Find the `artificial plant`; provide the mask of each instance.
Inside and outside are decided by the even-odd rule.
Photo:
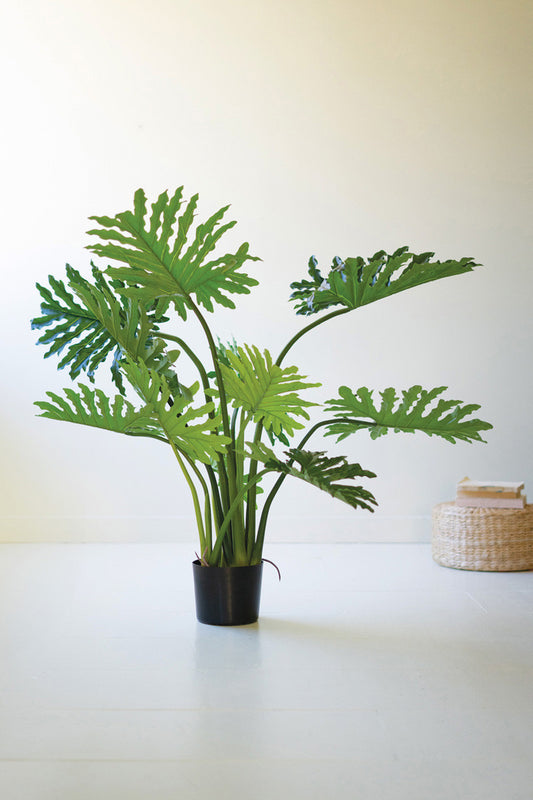
[[[354,507],[372,511],[377,501],[357,480],[376,476],[345,458],[307,449],[310,438],[319,430],[338,441],[366,427],[373,439],[390,431],[420,431],[449,440],[478,441],[490,425],[471,416],[480,407],[442,398],[445,387],[423,390],[419,385],[400,392],[388,387],[376,402],[373,391],[340,387],[337,397],[325,401],[326,418],[311,425],[308,408],[316,404],[301,397],[306,390],[321,384],[308,382],[295,367],[284,364],[289,351],[303,335],[329,320],[396,293],[439,279],[468,272],[477,266],[471,258],[438,262],[432,253],[412,254],[406,246],[389,255],[382,250],[369,258],[337,258],[323,277],[313,256],[309,262],[309,278],[290,284],[297,315],[314,318],[294,335],[276,358],[252,345],[220,344],[207,320],[217,305],[234,308],[234,295],[247,293],[259,282],[244,270],[246,263],[257,260],[245,242],[234,252],[216,255],[217,244],[236,222],[224,220],[227,206],[202,223],[194,226],[198,195],[185,202],[182,186],[171,197],[164,191],[147,211],[145,191],[136,191],[133,211],[89,218],[96,223],[88,233],[99,240],[86,248],[112,265],[97,267],[93,262],[91,280],[67,264],[65,281],[49,276],[49,286],[36,284],[41,296],[41,315],[32,321],[32,327],[42,331],[38,343],[47,346],[46,356],[59,355],[59,368],[68,367],[72,380],[85,373],[92,384],[99,367],[108,363],[117,392],[114,398],[84,383],[36,403],[44,417],[97,427],[132,436],[150,437],[170,446],[191,492],[198,530],[201,563],[210,566],[242,566],[261,562],[268,515],[277,492],[288,475],[306,481]],[[186,340],[190,324],[201,326],[207,345],[207,364]],[[181,382],[177,359],[190,359],[199,379],[191,386]],[[261,480],[269,473],[279,473],[270,491],[258,497]],[[126,395],[133,391],[141,401],[135,406]]]

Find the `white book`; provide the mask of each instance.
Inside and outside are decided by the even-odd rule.
[[[514,492],[517,496],[524,487],[524,482],[492,481],[482,481],[472,480],[467,477],[458,482],[457,487],[458,491],[465,492],[489,492],[493,493],[504,492]]]

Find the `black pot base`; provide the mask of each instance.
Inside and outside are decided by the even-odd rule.
[[[193,572],[197,619],[201,623],[220,626],[234,626],[251,624],[257,621],[259,613],[262,573],[262,563],[253,566],[235,567],[203,567],[198,559],[193,564]]]

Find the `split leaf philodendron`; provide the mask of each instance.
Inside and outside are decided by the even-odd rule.
[[[37,285],[42,299],[41,314],[31,325],[42,332],[38,342],[48,347],[46,357],[56,353],[73,380],[85,373],[91,384],[102,365],[109,364],[117,393],[113,398],[83,383],[37,402],[41,416],[154,439],[170,446],[191,491],[204,566],[245,566],[261,562],[268,515],[277,492],[288,475],[306,481],[355,508],[373,511],[376,501],[372,493],[357,482],[376,475],[342,457],[308,449],[308,442],[318,430],[341,440],[365,427],[373,439],[391,431],[420,431],[448,440],[479,441],[491,425],[472,416],[479,406],[441,398],[444,387],[426,390],[417,385],[401,392],[385,388],[377,402],[369,389],[340,387],[337,397],[324,403],[329,416],[311,425],[308,409],[315,404],[301,395],[317,385],[284,362],[289,351],[302,336],[328,320],[388,296],[435,280],[468,272],[477,266],[471,258],[438,262],[433,253],[413,254],[405,246],[390,255],[381,250],[369,258],[335,258],[329,272],[323,277],[313,256],[309,262],[309,278],[291,284],[297,315],[319,315],[294,334],[277,358],[253,345],[223,345],[216,340],[207,317],[219,305],[233,309],[235,295],[248,293],[259,282],[245,271],[246,262],[256,261],[245,242],[234,252],[216,254],[220,240],[235,222],[224,222],[226,207],[194,227],[198,197],[185,201],[181,187],[171,197],[164,191],[148,210],[144,190],[135,192],[134,209],[113,216],[95,216],[90,235],[100,240],[87,248],[107,263],[102,268],[92,264],[91,279],[67,264],[65,281],[49,276],[49,286]],[[186,339],[190,325],[199,326],[206,341],[206,362]],[[198,379],[188,387],[179,378],[178,359],[190,361]],[[261,480],[269,473],[278,473],[269,491],[259,497]],[[282,445],[287,449],[280,456],[272,448]]]

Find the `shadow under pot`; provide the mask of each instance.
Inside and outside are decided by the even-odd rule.
[[[199,560],[194,560],[193,565],[193,573],[196,608],[196,615],[199,622],[210,625],[233,626],[250,624],[257,621],[259,613],[263,562],[250,566],[220,567],[202,566]]]

